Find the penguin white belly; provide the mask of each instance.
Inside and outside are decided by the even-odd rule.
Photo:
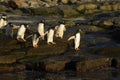
[[[38,33],[41,35],[39,36],[44,36],[44,24],[42,23],[41,22],[38,26]]]
[[[59,26],[59,27],[56,33],[56,37],[64,38],[63,37],[64,32],[65,28],[64,30],[64,25],[63,25]]]
[[[17,37],[24,39],[24,36],[26,29],[24,26],[21,26],[18,31]]]
[[[77,33],[75,37],[75,42],[74,40],[75,44],[75,48],[76,50],[79,46],[80,44],[80,33]]]
[[[48,40],[47,38],[47,43],[52,42],[53,42],[54,32],[54,30],[50,29],[47,36]]]

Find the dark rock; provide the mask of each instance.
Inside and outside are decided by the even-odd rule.
[[[66,18],[73,17],[77,17],[79,15],[79,11],[78,13],[77,10],[72,7],[68,5],[62,5],[57,7],[62,11],[62,14],[61,15]]]
[[[0,68],[0,73],[5,73],[12,72],[16,72],[25,70],[25,66],[21,64],[14,64],[16,65],[12,64],[14,65],[1,65]]]
[[[76,68],[77,66],[77,70],[78,74],[80,72],[85,72],[91,70],[95,70],[99,69],[103,67],[109,67],[110,65],[110,59],[108,58],[102,58],[98,59],[89,60],[78,62]]]

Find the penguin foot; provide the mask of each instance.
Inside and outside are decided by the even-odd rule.
[[[54,42],[48,42],[48,45],[57,44]]]
[[[77,51],[81,49],[77,48],[75,50]]]
[[[17,38],[18,41],[22,42],[26,42],[26,40],[21,38]]]
[[[51,45],[51,43],[49,42],[46,44]]]
[[[51,42],[53,44],[57,44],[55,42]]]
[[[25,42],[27,41],[25,39],[21,39]]]
[[[32,47],[37,48],[38,48],[38,45],[35,45]]]

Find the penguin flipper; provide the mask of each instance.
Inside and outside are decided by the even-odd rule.
[[[55,26],[55,30],[57,30],[59,26]]]
[[[68,42],[69,41],[75,38],[75,36],[72,36],[68,38]]]

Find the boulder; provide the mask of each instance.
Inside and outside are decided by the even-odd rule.
[[[26,1],[25,0],[13,0],[13,1],[18,7],[19,8],[26,8],[30,6],[26,3]]]
[[[62,11],[61,15],[66,18],[73,17],[77,17],[79,15],[79,11],[78,13],[77,10],[72,7],[68,5],[62,5],[57,7]]]
[[[46,61],[44,64],[45,68],[45,71],[50,72],[56,72],[63,71],[67,62],[68,61]]]
[[[105,67],[109,67],[110,65],[110,59],[108,58],[102,58],[98,59],[88,60],[85,61],[77,62],[76,67],[78,74],[80,72],[84,72],[88,71],[93,70],[103,69]]]
[[[21,64],[15,64],[13,65],[0,65],[0,73],[3,73],[16,72],[25,70],[25,66]]]
[[[106,56],[109,57],[118,57],[119,56],[120,48],[119,46],[105,46],[105,47],[93,49],[89,51],[89,52],[93,54]]]
[[[66,0],[61,0],[61,2],[64,4],[66,4],[70,1]]]
[[[112,6],[108,4],[106,5],[104,5],[100,6],[100,10],[105,11],[111,11],[112,10]]]

